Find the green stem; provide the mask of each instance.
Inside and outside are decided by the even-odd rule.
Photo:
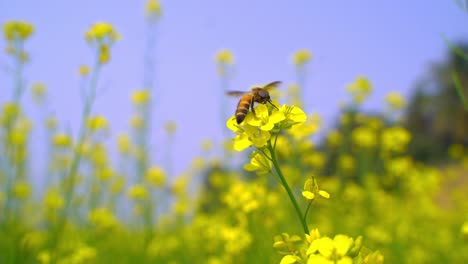
[[[293,193],[286,180],[280,168],[276,157],[275,150],[272,145],[270,140],[269,142],[268,140],[268,149],[269,149],[271,153],[272,161],[278,176],[290,199],[295,209],[297,215],[306,234],[309,234],[309,230],[306,222],[304,218],[303,219],[303,214],[295,198]]]
[[[307,215],[311,206],[312,202],[309,202],[309,203],[307,207],[303,217],[304,221],[306,221]]]

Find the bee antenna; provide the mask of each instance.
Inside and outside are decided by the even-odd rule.
[[[278,110],[280,109],[275,105],[273,104],[271,100],[268,100],[270,101],[266,101],[269,103]]]

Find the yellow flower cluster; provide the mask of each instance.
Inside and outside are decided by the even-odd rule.
[[[234,57],[231,51],[227,49],[222,49],[216,54],[215,59],[218,65],[219,64],[223,64],[230,65],[234,64]]]
[[[304,65],[308,62],[309,62],[312,57],[312,55],[309,51],[305,49],[302,49],[293,54],[292,59],[293,63],[297,66],[299,67]]]
[[[324,190],[320,190],[314,178],[310,178],[306,180],[304,184],[304,188],[302,192],[302,196],[310,202],[311,202],[318,196],[328,199],[330,198],[330,194]]]
[[[108,23],[98,22],[91,26],[89,30],[85,33],[85,37],[88,42],[92,45],[96,45],[98,49],[98,60],[100,64],[106,64],[110,59],[110,48],[114,42],[120,39],[120,35],[116,32],[112,25]]]
[[[388,105],[389,105],[391,109],[398,110],[405,108],[406,102],[404,98],[400,93],[396,92],[390,92],[385,96],[385,100]]]
[[[347,86],[346,90],[353,96],[353,100],[355,104],[360,104],[371,94],[372,90],[372,86],[370,82],[367,78],[363,76],[359,76],[355,81]]]
[[[263,104],[258,105],[255,109],[255,114],[249,111],[243,123],[237,124],[235,116],[232,116],[227,122],[227,127],[238,135],[234,138],[234,142],[233,146],[236,151],[241,151],[253,145],[258,148],[263,148],[271,137],[271,133],[276,133],[282,129],[288,129],[307,120],[306,114],[298,107],[285,105],[278,107],[277,103],[273,103],[276,107],[270,107],[270,108]]]
[[[147,104],[150,99],[151,95],[150,96],[150,91],[146,89],[141,89],[143,90],[138,90],[134,92],[133,93],[131,97],[132,101],[132,103],[136,106],[141,106]]]
[[[34,32],[34,26],[31,24],[27,22],[23,21],[9,21],[4,24],[4,36],[6,40],[11,42],[16,40],[20,40],[23,41],[29,38]]]
[[[108,208],[103,207],[101,208],[96,208],[90,211],[88,215],[88,221],[98,229],[101,230],[107,230],[112,229],[118,226],[118,222],[116,217],[114,215]]]
[[[411,139],[411,135],[409,131],[402,127],[398,126],[394,127],[392,127],[385,129],[382,133],[382,149],[385,151],[400,153],[405,151],[407,146],[409,143]]]
[[[145,8],[146,16],[151,19],[156,19],[160,18],[162,14],[162,10],[160,2],[157,0],[147,0]]]
[[[165,183],[166,179],[166,175],[164,171],[161,167],[153,166],[155,167],[150,167],[147,171],[145,175],[145,180],[152,185],[156,187],[162,187]]]

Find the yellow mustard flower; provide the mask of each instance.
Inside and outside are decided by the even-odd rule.
[[[114,178],[109,188],[111,193],[114,195],[120,194],[124,188],[125,186],[125,177],[124,177],[121,175],[117,175],[117,177],[114,177]]]
[[[58,147],[63,148],[65,148],[71,146],[72,142],[72,140],[68,134],[64,133],[58,133],[54,135],[53,140],[53,144]]]
[[[371,148],[377,145],[377,136],[374,130],[370,128],[362,126],[354,129],[351,136],[354,144],[360,147],[365,148]]]
[[[94,41],[100,42],[107,41],[113,42],[119,39],[120,37],[119,35],[111,24],[103,22],[98,22],[94,24],[93,24],[90,28],[85,34],[86,39],[91,42]]]
[[[49,190],[46,194],[44,198],[44,204],[47,209],[51,210],[55,210],[60,209],[64,207],[64,201],[63,197],[58,194],[57,191],[51,190]]]
[[[117,218],[115,216],[110,210],[110,209],[103,207],[99,207],[101,208],[96,208],[92,210],[88,213],[88,221],[96,227],[96,228],[105,230],[115,228],[118,224]]]
[[[351,84],[348,85],[346,89],[353,97],[353,99],[356,104],[360,104],[371,94],[372,90],[372,86],[370,82],[366,77],[362,76],[358,76],[356,80]]]
[[[234,211],[240,210],[246,213],[252,212],[260,207],[261,201],[264,198],[266,191],[262,186],[253,185],[239,182],[232,184],[228,192],[223,196],[223,201]]]
[[[300,259],[298,256],[294,255],[286,255],[281,259],[280,264],[289,264],[298,263]]]
[[[130,139],[128,135],[124,133],[122,133],[118,135],[117,140],[117,145],[119,150],[122,154],[126,154],[129,153],[131,146],[131,144]]]
[[[271,137],[270,131],[278,131],[281,129],[289,129],[293,126],[302,123],[306,121],[307,117],[303,111],[298,107],[284,105],[279,108],[276,101],[272,103],[276,106],[270,109],[265,105],[262,104],[255,107],[255,114],[248,112],[244,122],[239,125],[236,121],[235,117],[233,116],[227,121],[226,126],[237,134],[234,140],[233,148],[237,151],[241,151],[253,145],[259,148],[264,147],[270,139]]]
[[[17,181],[13,186],[13,193],[16,198],[21,199],[25,199],[29,197],[31,193],[31,187],[29,183],[25,181]]]
[[[270,115],[267,106],[263,104],[259,105],[255,108],[255,114],[249,112],[245,118],[245,122],[250,125],[254,127],[259,127],[261,130],[268,131],[272,130],[274,128],[275,124],[285,119],[284,113],[280,111],[275,111],[271,114]]]
[[[96,115],[96,116],[89,117],[86,123],[88,129],[89,129],[92,131],[96,131],[101,130],[107,128],[108,124],[108,122],[106,118],[104,116],[100,115]]]
[[[98,168],[96,171],[96,176],[99,180],[104,181],[106,181],[110,179],[114,174],[115,176],[115,172],[111,167],[107,166],[103,167],[105,168]]]
[[[201,147],[203,150],[208,152],[209,151],[213,149],[213,145],[214,145],[212,140],[208,139],[204,139],[201,143]]]
[[[304,65],[308,62],[309,62],[312,57],[312,55],[308,50],[304,49],[301,49],[294,53],[292,59],[294,64],[299,67]]]
[[[133,104],[137,106],[143,105],[147,104],[150,99],[150,91],[146,89],[141,89],[143,90],[138,90],[134,92],[133,93],[131,97],[132,101]]]
[[[79,76],[85,76],[89,74],[90,70],[88,66],[86,65],[80,65],[78,71]]]
[[[353,239],[347,236],[343,235],[336,235],[333,240],[329,237],[325,237],[314,240],[310,245],[306,253],[309,255],[319,253],[314,256],[310,256],[308,263],[316,263],[310,259],[317,260],[321,260],[317,263],[327,263],[319,258],[323,258],[327,260],[334,260],[334,263],[345,264],[352,264],[352,259],[346,255],[351,248],[353,244]]]
[[[133,115],[130,120],[130,125],[135,129],[141,129],[145,127],[145,123],[143,119],[139,116],[137,115]]]
[[[129,188],[128,195],[131,199],[138,200],[144,200],[148,198],[149,197],[149,193],[147,189],[144,185],[140,184],[135,184]]]
[[[310,178],[305,181],[302,193],[302,196],[307,200],[311,202],[312,201],[318,196],[328,199],[330,198],[330,194],[324,190],[320,190],[316,182],[313,178]]]
[[[176,122],[172,121],[167,121],[165,124],[165,129],[167,134],[168,133],[170,135],[176,134],[175,133],[177,129],[177,125]]]
[[[403,127],[397,126],[398,127],[393,127],[385,129],[382,133],[382,149],[386,151],[398,152],[402,152],[406,150],[406,148],[409,143],[411,139],[411,133]]]
[[[244,169],[247,171],[254,171],[261,175],[270,173],[272,168],[272,163],[265,156],[260,153],[256,152],[252,152],[252,157],[250,163],[244,165]]]
[[[346,154],[342,155],[338,158],[338,168],[344,171],[345,172],[353,172],[355,168],[355,160],[353,156]]]
[[[145,177],[145,180],[151,184],[157,187],[160,187],[164,185],[166,180],[166,175],[164,171],[161,167],[155,166],[151,167],[146,171]]]
[[[39,252],[36,258],[39,263],[43,264],[47,264],[51,263],[52,258],[50,253],[48,251],[44,250]]]
[[[145,8],[145,12],[148,18],[156,19],[161,17],[162,13],[162,9],[161,6],[160,1],[156,0],[148,0],[146,3]]]
[[[4,25],[4,36],[7,41],[21,40],[23,41],[29,38],[34,32],[34,26],[31,24],[27,22],[23,21],[7,21]]]
[[[468,221],[465,221],[462,226],[461,228],[461,232],[464,238],[468,240]]]
[[[31,88],[34,101],[37,103],[40,103],[44,101],[44,99],[46,92],[46,87],[44,83],[34,83]]]
[[[232,65],[234,62],[234,57],[231,51],[227,49],[221,49],[216,55],[216,62],[219,64],[223,64]]]
[[[385,96],[385,100],[386,102],[392,109],[399,110],[404,108],[406,104],[405,98],[399,93],[397,92],[390,92]]]
[[[78,247],[72,255],[70,259],[70,263],[93,263],[97,255],[97,250],[94,248],[84,245],[82,246]]]
[[[453,159],[460,159],[463,157],[464,153],[464,146],[461,144],[454,144],[450,145],[448,150],[449,156]]]

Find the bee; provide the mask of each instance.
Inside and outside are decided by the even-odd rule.
[[[228,91],[227,94],[233,96],[242,96],[238,103],[235,113],[237,124],[240,124],[245,119],[250,107],[250,109],[255,116],[254,102],[264,104],[269,103],[276,108],[278,108],[274,105],[273,105],[268,91],[279,86],[281,83],[280,81],[276,81],[267,84],[262,87],[254,87],[250,92],[234,91]]]

